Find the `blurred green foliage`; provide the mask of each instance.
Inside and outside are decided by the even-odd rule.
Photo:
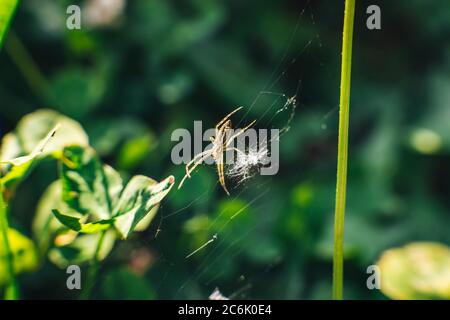
[[[382,291],[388,296],[394,299],[401,299],[405,300],[418,299],[450,299],[450,270],[448,267],[450,264],[450,250],[448,247],[434,243],[420,242],[422,243],[412,243],[402,248],[391,249],[385,252],[377,263],[382,274],[381,287]]]
[[[14,258],[14,269],[16,273],[35,271],[39,265],[37,251],[34,244],[32,240],[23,235],[15,229],[10,228],[8,234],[10,242],[11,250],[13,254]],[[4,285],[9,281],[8,277],[8,273],[6,269],[5,254],[3,246],[0,246],[0,286]]]
[[[250,110],[245,120],[263,118],[259,126],[282,127],[287,121],[281,117],[271,118],[275,112],[264,98],[249,108],[262,90],[267,90],[297,96],[299,105],[290,129],[280,140],[280,172],[275,176],[255,177],[242,185],[230,183],[232,196],[226,197],[221,190],[213,167],[200,167],[181,190],[172,190],[148,229],[132,235],[129,240],[111,243],[111,253],[103,262],[93,295],[97,298],[207,298],[216,286],[224,294],[235,298],[318,299],[331,297],[332,234],[336,167],[337,113],[343,1],[221,1],[199,0],[179,1],[147,0],[125,1],[125,7],[101,14],[104,19],[85,18],[81,31],[65,28],[66,7],[78,2],[86,12],[98,1],[39,0],[21,2],[0,58],[0,125],[2,135],[14,130],[19,151],[10,148],[12,154],[31,151],[52,127],[54,121],[31,128],[26,117],[17,125],[23,116],[43,107],[72,118],[85,128],[89,141],[103,162],[117,169],[125,181],[137,174],[145,174],[159,180],[173,173],[180,180],[185,168],[172,164],[170,134],[176,128],[192,128],[195,119],[210,127],[239,104]],[[450,108],[450,5],[447,0],[417,1],[398,0],[394,2],[358,1],[355,23],[345,255],[345,297],[352,299],[386,299],[380,291],[366,289],[366,266],[375,263],[384,250],[415,241],[431,241],[449,245],[450,193]],[[67,213],[63,208],[53,206],[55,194],[45,189],[58,178],[53,161],[43,161],[19,189],[11,204],[10,221],[12,228],[31,239],[40,250],[47,250],[50,241],[41,221],[54,208]],[[57,267],[42,256],[38,270],[18,277],[25,298],[75,298],[79,293],[67,290],[64,266],[73,258],[71,250],[58,250],[48,255]],[[365,27],[366,9],[369,4],[379,4],[382,11],[382,30],[371,31]],[[190,257],[185,257],[212,239],[210,243]],[[71,233],[59,237],[63,245]],[[79,139],[77,125],[73,125],[73,134]],[[96,250],[90,245],[81,245],[86,249]]]

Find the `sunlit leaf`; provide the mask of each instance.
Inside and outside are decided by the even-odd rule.
[[[24,272],[32,271],[36,269],[38,265],[38,260],[34,243],[30,239],[23,235],[15,229],[10,228],[8,231],[8,236],[11,249],[13,256],[14,270],[16,274]],[[5,258],[6,254],[4,248],[1,244],[0,247],[0,286],[8,282],[8,277],[7,266]]]
[[[72,146],[64,148],[61,160],[61,178],[63,186],[63,199],[71,208],[83,214],[91,214],[101,219],[107,219],[111,217],[114,205],[118,198],[119,193],[122,188],[122,182],[119,175],[113,169],[109,167],[105,170],[97,155],[93,149],[76,146]]]
[[[38,246],[40,252],[42,253],[46,252],[53,238],[58,234],[60,230],[65,229],[65,227],[56,219],[52,213],[52,208],[68,214],[75,214],[62,199],[62,192],[61,181],[57,180],[48,186],[38,203],[32,226],[33,236]]]
[[[90,223],[82,223],[83,218],[78,218],[62,214],[58,210],[54,209],[52,211],[54,215],[58,220],[61,223],[72,230],[82,233],[97,233],[105,230],[109,228],[114,221],[113,219],[105,220],[101,220]]]
[[[141,232],[146,230],[150,225],[158,210],[160,205],[159,204],[155,206],[154,206],[144,218],[139,222],[138,223],[134,229],[135,232]]]
[[[143,176],[134,176],[123,191],[122,180],[118,173],[108,166],[103,166],[92,148],[84,148],[76,146],[71,146],[64,149],[61,159],[61,178],[63,185],[63,200],[74,210],[84,215],[90,214],[100,219],[109,221],[112,217],[116,218],[115,225],[124,239],[134,230],[143,230],[148,226],[156,213],[160,202],[170,190],[174,182],[174,178],[170,177],[159,183],[150,178]],[[105,223],[100,222],[94,227],[90,225],[85,228],[80,224],[80,220],[72,220],[59,216],[59,218],[63,218],[67,221],[58,220],[73,230],[80,232],[98,232]]]
[[[54,154],[60,152],[66,146],[75,145],[84,146],[88,146],[88,137],[79,123],[55,111],[47,109],[41,109],[26,115],[20,121],[17,126],[16,133],[25,154],[31,152],[43,137],[53,128],[58,124],[60,125],[58,132],[46,148],[44,152],[45,155]]]
[[[129,234],[133,231],[139,222],[151,213],[155,213],[152,209],[159,204],[162,199],[169,193],[174,184],[174,177],[170,176],[158,184],[153,179],[143,176],[134,176],[127,185],[122,194],[117,207],[115,210],[115,218],[116,216],[115,226],[123,238],[127,238]]]
[[[84,264],[92,260],[96,251],[99,239],[102,233],[95,233],[93,234],[85,234],[77,236],[73,242],[65,245],[53,247],[49,252],[49,259],[56,265],[61,268],[64,268],[72,264]],[[100,251],[96,254],[99,261],[105,259],[112,249],[116,238],[115,230],[111,229],[106,232]]]
[[[111,202],[111,208],[115,208],[116,207],[120,197],[120,195],[123,189],[123,181],[119,173],[109,165],[103,165],[103,169],[108,183],[108,191],[109,199]]]
[[[19,140],[18,140],[17,136],[13,133],[9,133],[5,135],[4,135],[1,142],[0,151],[0,161],[3,161],[19,157],[22,151]]]
[[[384,252],[377,264],[381,270],[381,290],[384,294],[393,299],[409,300],[410,299],[450,299],[450,248],[442,244],[428,242],[419,242],[410,244],[400,248],[391,249]]]
[[[2,161],[0,164],[6,164],[10,165],[10,167],[5,175],[1,179],[3,185],[7,188],[11,189],[15,187],[21,181],[27,176],[36,160],[44,151],[47,145],[54,136],[59,126],[55,126],[37,145],[32,152],[28,155]]]

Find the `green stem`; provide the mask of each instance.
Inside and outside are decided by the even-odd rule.
[[[18,0],[2,0],[2,2],[0,6],[0,51],[1,49],[3,44],[8,30],[15,12],[18,6],[19,2]]]
[[[101,234],[99,239],[97,243],[97,246],[92,259],[90,269],[89,268],[86,284],[87,284],[85,289],[81,295],[80,299],[89,299],[96,280],[97,278],[100,267],[100,259],[99,255],[103,244],[106,233],[107,230],[101,232]]]
[[[6,287],[5,294],[5,300],[15,300],[19,298],[19,292],[14,270],[14,266],[13,255],[10,245],[8,235],[9,226],[8,222],[7,211],[7,207],[3,197],[3,186],[0,182],[0,226],[1,240],[1,244],[4,249],[4,252],[7,266],[8,278],[9,282]]]
[[[337,172],[336,195],[334,233],[333,275],[333,290],[332,295],[335,300],[343,300],[343,258],[344,236],[344,223],[346,194],[348,151],[349,106],[350,102],[351,67],[352,57],[352,45],[355,5],[355,0],[346,0],[345,5],[343,35],[341,75],[340,98],[339,128],[338,141],[338,155]]]
[[[18,36],[11,30],[9,33],[8,39],[5,44],[5,49],[8,54],[21,73],[33,93],[44,101],[48,101],[49,89],[49,83],[41,71],[34,59]]]

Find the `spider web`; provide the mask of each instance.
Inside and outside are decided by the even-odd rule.
[[[260,232],[277,221],[278,215],[271,214],[263,200],[271,195],[273,176],[254,177],[253,173],[245,176],[240,172],[227,171],[228,175],[234,182],[230,197],[225,198],[230,201],[241,199],[248,199],[245,206],[234,212],[219,229],[215,229],[225,214],[224,210],[208,222],[207,231],[210,237],[194,249],[186,248],[185,257],[174,257],[160,243],[165,240],[171,241],[171,231],[165,232],[166,224],[181,216],[189,214],[191,208],[208,202],[212,194],[222,192],[218,179],[213,191],[208,189],[198,195],[186,205],[168,210],[164,204],[159,211],[159,223],[153,239],[138,238],[146,246],[152,246],[157,250],[159,255],[156,259],[163,272],[157,280],[156,289],[158,296],[170,299],[191,298],[206,299],[217,287],[227,298],[234,299],[253,297],[252,287],[254,289],[258,277],[267,273],[276,266],[280,258],[276,257],[262,269],[246,274],[242,273],[234,282],[223,278],[224,272],[222,266],[237,258],[243,252],[249,250],[257,250],[264,244],[258,244],[248,240],[254,232]],[[286,45],[283,53],[265,85],[245,110],[235,127],[250,120],[253,109],[263,108],[264,112],[257,120],[257,126],[263,128],[272,128],[282,123],[279,136],[268,139],[267,143],[278,138],[282,144],[284,134],[289,134],[296,112],[303,105],[301,99],[301,90],[303,86],[303,75],[293,67],[298,60],[306,54],[312,45],[322,46],[319,34],[313,35],[294,55],[290,53],[294,39],[300,29],[309,23],[315,24],[314,14],[307,14],[310,2],[309,0],[298,15],[295,26],[286,40]],[[256,223],[237,236],[227,230],[234,226],[241,215],[247,215],[249,208],[257,218]],[[281,91],[277,88],[290,72],[297,73],[298,79],[294,92]],[[169,281],[178,283],[176,292],[167,292],[166,285]],[[187,263],[189,265],[188,272],[181,278],[173,279]],[[326,129],[326,121],[338,108],[334,107],[323,118],[322,129]],[[173,193],[164,202],[169,203]],[[196,170],[206,170],[203,167]]]

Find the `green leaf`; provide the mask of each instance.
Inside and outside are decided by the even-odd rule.
[[[159,208],[160,205],[159,204],[155,206],[154,206],[144,218],[138,222],[134,229],[134,232],[141,232],[146,230],[150,225]]]
[[[50,140],[52,138],[55,136],[56,132],[59,128],[59,127],[58,123],[53,129],[49,131],[45,137],[35,146],[30,155],[18,157],[11,159],[7,159],[2,161],[3,163],[7,163],[11,164],[15,166],[19,166],[25,163],[39,155],[43,152]]]
[[[153,216],[156,212],[151,210],[159,204],[172,188],[174,184],[174,177],[170,176],[158,184],[152,179],[147,177],[138,175],[138,176],[133,177],[126,187],[122,194],[115,212],[114,217],[116,217],[115,226],[123,238],[126,239],[131,232],[135,229],[139,222],[152,212]]]
[[[122,180],[117,172],[109,166],[103,166],[94,150],[77,146],[65,147],[61,159],[61,177],[63,193],[63,200],[68,204],[70,208],[83,215],[91,214],[97,217],[100,221],[94,225],[83,226],[78,218],[58,216],[58,212],[54,212],[59,221],[71,229],[78,232],[98,232],[105,224],[109,225],[112,217],[116,218],[114,225],[124,239],[133,231],[145,229],[150,223],[157,211],[159,203],[168,194],[175,180],[172,176],[159,183],[152,179],[144,176],[136,176],[128,183],[127,187],[123,190]]]
[[[27,175],[31,170],[36,159],[52,154],[56,156],[60,153],[65,145],[77,144],[78,145],[88,145],[88,139],[81,126],[75,121],[50,110],[39,110],[23,117],[17,126],[15,133],[9,133],[3,137],[0,156],[0,164],[10,164],[1,180],[7,189],[14,189]],[[58,127],[58,133],[55,132]]]
[[[84,219],[62,214],[56,209],[53,209],[52,211],[54,215],[58,220],[60,222],[67,227],[72,230],[82,233],[97,233],[107,229],[114,223],[114,219],[103,220],[97,221],[90,223],[86,223],[80,222]]]
[[[17,6],[19,2],[19,0],[2,0],[0,4],[0,49],[1,49],[5,39],[6,34]]]
[[[123,182],[121,177],[119,173],[110,166],[106,165],[103,165],[103,169],[108,183],[108,189],[109,199],[111,202],[111,208],[115,208],[119,200],[121,192],[122,192],[123,188]]]
[[[14,271],[16,274],[35,270],[38,266],[38,260],[35,246],[32,240],[23,235],[15,229],[10,228],[8,231],[8,236],[11,249],[13,256]],[[0,246],[0,286],[8,282],[7,276],[8,276],[6,261],[5,256],[5,252],[3,246]]]
[[[381,290],[384,294],[393,299],[409,300],[426,299],[450,299],[450,248],[442,244],[427,242],[418,242],[409,244],[401,248],[390,249],[384,252],[377,264],[381,271]]]
[[[97,245],[102,233],[95,233],[91,234],[80,234],[75,240],[69,244],[61,246],[56,246],[51,249],[48,256],[51,262],[61,268],[66,268],[68,265],[75,264],[81,265],[90,262],[96,253]],[[114,245],[116,237],[116,232],[112,229],[106,231],[100,251],[96,254],[99,261],[105,259],[112,249]]]
[[[30,153],[41,139],[53,128],[58,124],[61,126],[58,132],[46,148],[43,155],[58,155],[65,146],[75,145],[84,146],[89,146],[88,138],[84,130],[78,122],[52,110],[46,109],[42,109],[25,115],[19,122],[16,129],[16,134],[23,149],[23,154]]]
[[[62,199],[62,188],[61,181],[57,180],[49,185],[40,199],[38,203],[32,226],[33,236],[38,246],[40,253],[43,254],[48,250],[52,240],[62,229],[66,229],[55,217],[52,213],[52,209],[56,209],[64,213],[75,214]]]
[[[103,167],[95,151],[91,148],[85,148],[77,146],[65,147],[61,159],[61,178],[63,186],[63,199],[74,210],[83,214],[91,214],[100,219],[107,219],[111,217],[115,203],[117,203],[119,194],[122,188],[122,181],[119,175],[110,167]]]
[[[0,161],[6,161],[6,160],[15,158],[19,157],[22,151],[22,149],[18,138],[16,134],[12,133],[7,133],[9,134],[4,135],[1,142],[0,155]]]
[[[0,162],[0,164],[7,164],[11,165],[11,166],[5,175],[0,179],[5,187],[11,189],[17,186],[29,173],[35,161],[43,152],[45,148],[49,142],[54,136],[57,130],[58,130],[58,126],[55,126],[51,131],[47,133],[46,137],[40,141],[31,153],[31,154],[13,159],[7,160]]]

